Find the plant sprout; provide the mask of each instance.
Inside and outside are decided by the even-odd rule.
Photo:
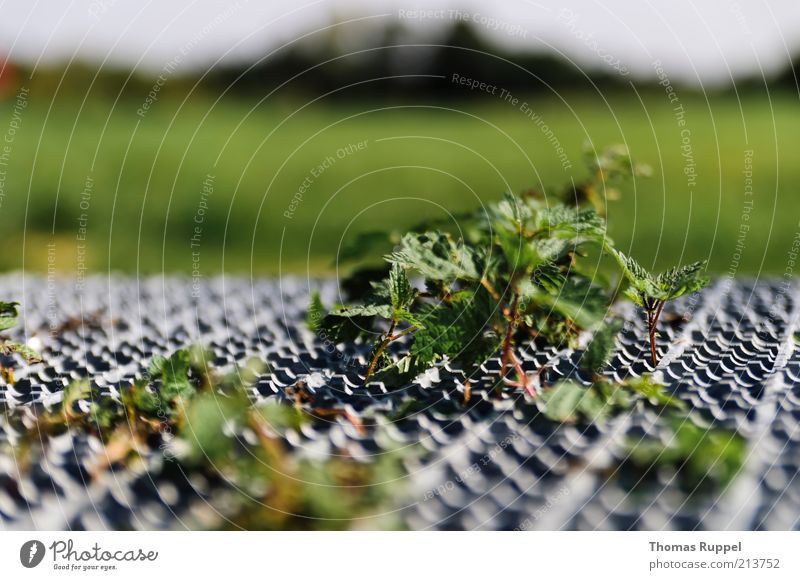
[[[616,258],[629,285],[624,294],[634,303],[645,311],[646,316],[652,363],[654,367],[658,364],[658,359],[656,347],[657,325],[665,304],[670,301],[699,290],[706,286],[710,281],[700,273],[706,268],[706,261],[695,262],[686,266],[673,268],[655,276],[648,272],[632,258],[613,248],[609,247],[610,253]]]

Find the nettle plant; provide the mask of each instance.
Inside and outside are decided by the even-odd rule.
[[[624,294],[634,303],[645,311],[649,338],[652,364],[656,366],[658,362],[656,346],[657,325],[664,307],[667,302],[699,290],[708,284],[708,279],[700,274],[705,268],[705,262],[696,262],[686,266],[673,268],[656,276],[649,273],[632,258],[610,247],[609,252],[616,258],[629,285]]]
[[[359,340],[373,342],[364,381],[375,379],[400,386],[442,360],[460,366],[469,377],[479,373],[479,368],[495,353],[500,352],[500,375],[504,384],[521,388],[534,397],[542,377],[524,372],[516,350],[521,343],[530,342],[558,347],[575,346],[581,332],[602,330],[615,289],[598,271],[597,255],[612,255],[621,268],[625,295],[645,310],[653,353],[658,319],[666,301],[702,288],[708,281],[699,275],[705,263],[697,263],[654,276],[616,249],[606,230],[606,221],[596,209],[598,190],[607,172],[613,171],[614,180],[641,174],[624,150],[612,147],[591,165],[592,177],[581,185],[568,187],[561,196],[548,197],[534,190],[520,195],[506,194],[503,199],[471,214],[459,216],[457,233],[436,222],[424,224],[403,235],[364,233],[343,251],[348,258],[362,258],[368,248],[383,243],[387,250],[384,268],[371,266],[357,270],[341,283],[352,303],[325,310],[317,294],[312,297],[307,323],[322,338],[335,344]],[[394,342],[405,345],[393,357],[388,354]],[[606,346],[613,345],[615,337],[599,332]],[[465,399],[469,399],[469,381],[464,382]]]

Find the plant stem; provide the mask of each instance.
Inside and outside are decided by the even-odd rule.
[[[397,319],[393,317],[388,331],[375,353],[370,363],[363,383],[366,384],[371,376],[378,361],[381,355],[389,344],[391,336],[397,323]]]
[[[531,396],[535,396],[535,391],[532,390],[527,375],[526,375],[512,349],[512,341],[513,333],[517,325],[518,321],[517,309],[520,296],[518,292],[514,292],[512,300],[509,309],[509,320],[503,342],[501,361],[501,377],[505,378],[506,371],[509,364],[513,368],[517,375],[517,381],[511,384],[518,387],[523,387]]]
[[[485,277],[482,277],[480,281],[481,285],[487,290],[495,301],[500,302],[502,298],[500,294],[497,291]]]
[[[366,384],[373,373],[378,361],[380,357],[391,342],[400,338],[416,330],[416,326],[410,326],[397,334],[393,334],[398,321],[394,318],[391,323],[388,331],[374,355],[369,366],[363,383]]]
[[[658,363],[656,344],[657,324],[666,301],[657,301],[646,309],[647,313],[648,331],[650,345],[652,365],[656,367]]]

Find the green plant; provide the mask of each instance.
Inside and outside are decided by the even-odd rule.
[[[612,253],[617,259],[626,278],[631,279],[633,263],[616,250],[606,232],[606,222],[591,205],[596,201],[599,180],[627,178],[637,173],[626,151],[612,148],[591,161],[592,176],[581,188],[592,195],[575,196],[573,204],[550,202],[545,195],[531,191],[520,196],[506,194],[502,200],[459,218],[456,231],[451,231],[441,222],[422,224],[401,237],[394,233],[378,237],[373,231],[360,237],[360,250],[348,245],[347,257],[366,256],[370,242],[389,249],[384,256],[385,268],[368,267],[356,270],[342,285],[355,290],[350,296],[352,304],[334,306],[327,313],[317,295],[313,296],[309,309],[309,326],[328,342],[372,341],[372,347],[364,378],[365,384],[377,374],[388,383],[399,384],[440,361],[448,360],[462,367],[468,378],[495,352],[500,352],[502,382],[524,389],[534,397],[539,377],[526,375],[515,351],[520,342],[531,340],[559,347],[572,345],[583,330],[597,329],[597,338],[606,335],[601,325],[612,301],[612,286],[594,269],[584,264],[587,251]],[[630,290],[626,295],[649,308],[648,321],[653,342],[659,312],[665,301],[697,288],[692,283],[697,267],[678,268],[653,280],[637,265],[631,286],[648,292],[646,300]],[[586,351],[587,364],[597,367],[605,356],[597,345]],[[395,360],[389,354],[396,342],[407,345]],[[469,399],[469,379],[464,384],[465,399]],[[411,283],[421,277],[421,287]]]
[[[680,489],[689,494],[716,491],[729,485],[739,472],[745,460],[747,447],[743,437],[732,430],[713,428],[704,422],[681,413],[671,413],[662,418],[668,431],[657,439],[629,439],[627,443],[627,457],[622,466],[622,472],[630,472],[636,485],[649,478],[657,478],[660,470],[666,476],[671,478]]]
[[[600,375],[615,347],[615,338],[622,325],[620,320],[612,319],[598,328],[579,361],[581,369],[590,376],[592,383],[588,387],[570,379],[562,380],[543,390],[542,395],[537,402],[540,411],[552,420],[563,423],[573,423],[581,421],[593,422],[629,408],[636,399],[654,408],[685,410],[685,404],[680,400],[672,397],[664,392],[664,385],[657,383],[650,376],[628,377],[619,382],[612,381]]]
[[[605,237],[605,225],[595,212],[558,205],[550,208],[542,198],[507,195],[501,202],[489,206],[487,215],[472,215],[461,223],[469,238],[458,240],[447,231],[408,232],[385,259],[389,266],[388,279],[372,281],[360,304],[336,306],[325,314],[316,298],[311,306],[316,331],[329,340],[336,342],[375,337],[365,378],[366,382],[377,372],[406,378],[446,358],[472,372],[498,349],[501,353],[503,379],[510,384],[525,388],[534,395],[531,379],[524,373],[513,348],[519,335],[558,344],[572,341],[580,330],[600,323],[608,305],[608,291],[594,283],[575,263],[581,247],[592,244],[600,248]],[[411,339],[408,352],[395,363],[386,353],[393,343],[407,336]],[[408,277],[410,272],[424,277],[424,289],[415,288]],[[385,330],[376,329],[375,320],[386,320]],[[510,368],[515,374],[515,381],[504,378]]]
[[[709,283],[709,279],[701,275],[706,266],[706,261],[696,262],[686,266],[673,268],[655,276],[649,273],[631,257],[612,247],[608,247],[608,251],[616,258],[629,285],[624,294],[646,313],[647,325],[651,354],[651,360],[654,367],[658,364],[656,345],[657,325],[665,304],[670,301],[701,289]]]
[[[71,382],[64,390],[61,401],[50,409],[35,409],[15,408],[0,415],[0,424],[9,422],[15,437],[12,449],[20,467],[30,466],[52,436],[69,431],[75,436],[88,435],[100,438],[104,445],[85,463],[94,477],[114,466],[131,467],[158,446],[165,453],[162,476],[184,479],[196,473],[238,490],[227,499],[224,515],[209,507],[213,527],[259,529],[344,529],[359,517],[372,517],[399,492],[395,482],[402,473],[397,453],[385,453],[372,465],[349,459],[344,452],[328,460],[310,461],[292,457],[280,439],[285,431],[321,417],[342,416],[354,423],[354,419],[338,408],[318,409],[301,384],[293,389],[298,395],[294,407],[280,404],[251,404],[246,391],[267,369],[256,360],[222,375],[210,366],[207,351],[196,348],[178,350],[168,357],[153,357],[147,377],[122,388],[118,399],[86,381]],[[244,430],[253,435],[246,444]]]
[[[589,177],[583,181],[568,187],[562,197],[566,204],[572,203],[580,205],[587,203],[591,204],[600,215],[606,215],[606,200],[618,200],[621,195],[617,187],[632,177],[649,177],[653,170],[647,165],[634,163],[626,146],[617,144],[607,147],[601,151],[597,152],[587,145],[584,154],[585,163],[590,172]]]
[[[31,348],[19,343],[5,339],[0,339],[0,355],[8,356],[15,353],[20,355],[26,362],[31,363],[41,362],[41,356]],[[18,320],[18,302],[4,302],[0,301],[0,332],[5,331],[15,326]],[[13,382],[13,375],[10,369],[7,369],[0,365],[0,371],[8,382]]]

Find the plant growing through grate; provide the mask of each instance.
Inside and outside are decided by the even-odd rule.
[[[496,352],[500,353],[502,384],[524,389],[532,398],[543,385],[540,375],[530,376],[522,369],[516,350],[523,341],[531,341],[560,348],[574,345],[581,332],[601,330],[615,295],[614,285],[598,274],[588,256],[611,255],[622,272],[621,283],[628,285],[623,294],[646,310],[653,365],[657,364],[655,346],[657,324],[665,302],[702,288],[708,281],[700,275],[704,262],[674,269],[655,277],[614,247],[606,229],[606,220],[598,211],[600,186],[605,176],[618,180],[641,173],[624,150],[617,147],[605,151],[591,166],[592,177],[580,186],[567,188],[557,200],[533,190],[520,195],[506,194],[502,200],[470,214],[460,216],[457,232],[437,222],[423,224],[402,235],[366,233],[345,249],[346,258],[363,257],[365,249],[382,239],[388,250],[383,257],[385,266],[358,269],[342,283],[353,302],[325,310],[318,296],[312,296],[307,323],[322,337],[335,343],[366,339],[373,342],[364,382],[376,377],[391,385],[406,384],[422,371],[446,359],[462,367],[468,377],[478,373],[481,365]],[[390,346],[403,339],[407,347],[396,359],[389,356]],[[464,384],[465,400],[470,397],[468,379]],[[614,337],[602,334],[612,345]],[[411,283],[421,277],[422,285]]]

